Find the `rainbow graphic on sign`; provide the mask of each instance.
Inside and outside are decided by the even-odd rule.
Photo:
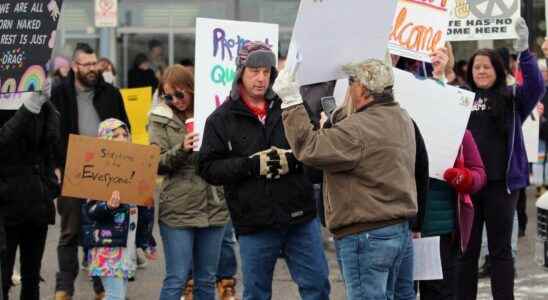
[[[15,79],[11,78],[9,79],[7,79],[3,84],[0,91],[2,92],[0,93],[15,93],[17,90],[17,84]]]
[[[18,90],[20,92],[34,91],[38,91],[42,89],[43,85],[46,80],[46,75],[44,70],[42,66],[38,65],[33,65],[28,68],[25,72],[21,78],[19,83]]]

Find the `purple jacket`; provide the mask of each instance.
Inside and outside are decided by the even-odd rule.
[[[528,161],[523,138],[522,125],[523,123],[535,107],[537,103],[544,95],[545,91],[543,77],[538,67],[537,58],[528,50],[521,53],[519,66],[523,75],[523,85],[516,88],[516,94],[513,103],[513,110],[507,117],[508,123],[507,125],[510,129],[512,133],[508,140],[507,151],[508,155],[506,183],[508,192],[514,191],[526,187],[529,183],[529,178]]]

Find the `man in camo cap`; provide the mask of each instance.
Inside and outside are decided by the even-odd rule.
[[[415,173],[416,153],[426,151],[417,149],[418,143],[414,125],[409,115],[394,100],[392,88],[394,79],[391,65],[376,59],[370,59],[363,62],[346,65],[342,68],[350,77],[349,94],[353,113],[335,116],[333,127],[326,129],[314,130],[302,102],[294,75],[285,70],[280,73],[272,89],[282,98],[283,121],[287,139],[297,159],[306,165],[324,170],[324,202],[327,227],[335,237],[335,243],[346,288],[347,299],[387,299],[393,297],[401,263],[410,238],[409,219],[417,214],[417,191]]]

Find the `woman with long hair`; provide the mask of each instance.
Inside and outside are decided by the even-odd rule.
[[[160,296],[160,300],[179,300],[191,270],[194,282],[194,299],[207,300],[215,300],[215,291],[216,275],[225,225],[228,221],[228,212],[223,198],[217,189],[207,184],[196,172],[197,153],[193,151],[198,142],[197,133],[193,132],[194,96],[194,81],[192,73],[181,65],[175,65],[167,68],[164,73],[162,83],[164,101],[151,111],[149,129],[151,144],[159,146],[161,150],[159,173],[165,176],[159,195],[159,225],[164,248],[166,264],[166,274]]]
[[[481,244],[483,224],[486,224],[490,260],[492,264],[491,289],[494,299],[514,299],[514,265],[511,249],[511,237],[514,215],[520,190],[528,185],[528,162],[523,139],[522,124],[544,93],[543,81],[534,56],[528,49],[528,30],[524,20],[520,19],[515,25],[519,37],[514,47],[518,51],[520,58],[519,66],[524,76],[523,86],[507,87],[504,65],[500,57],[494,50],[480,49],[472,56],[468,64],[467,82],[472,91],[476,93],[472,112],[469,120],[468,127],[476,142],[487,173],[487,184],[480,192],[472,196],[475,215],[468,249],[459,260],[459,277],[458,299],[476,299],[478,280],[478,262]]]

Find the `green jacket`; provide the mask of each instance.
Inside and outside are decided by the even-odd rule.
[[[161,150],[159,169],[159,174],[165,176],[159,195],[159,222],[168,226],[175,228],[222,226],[228,222],[229,217],[222,188],[209,185],[202,178],[198,176],[196,170],[198,152],[185,152],[181,146],[186,134],[184,123],[180,118],[176,116],[171,108],[165,104],[161,104],[153,109],[150,115],[148,128],[151,144],[159,146]]]

